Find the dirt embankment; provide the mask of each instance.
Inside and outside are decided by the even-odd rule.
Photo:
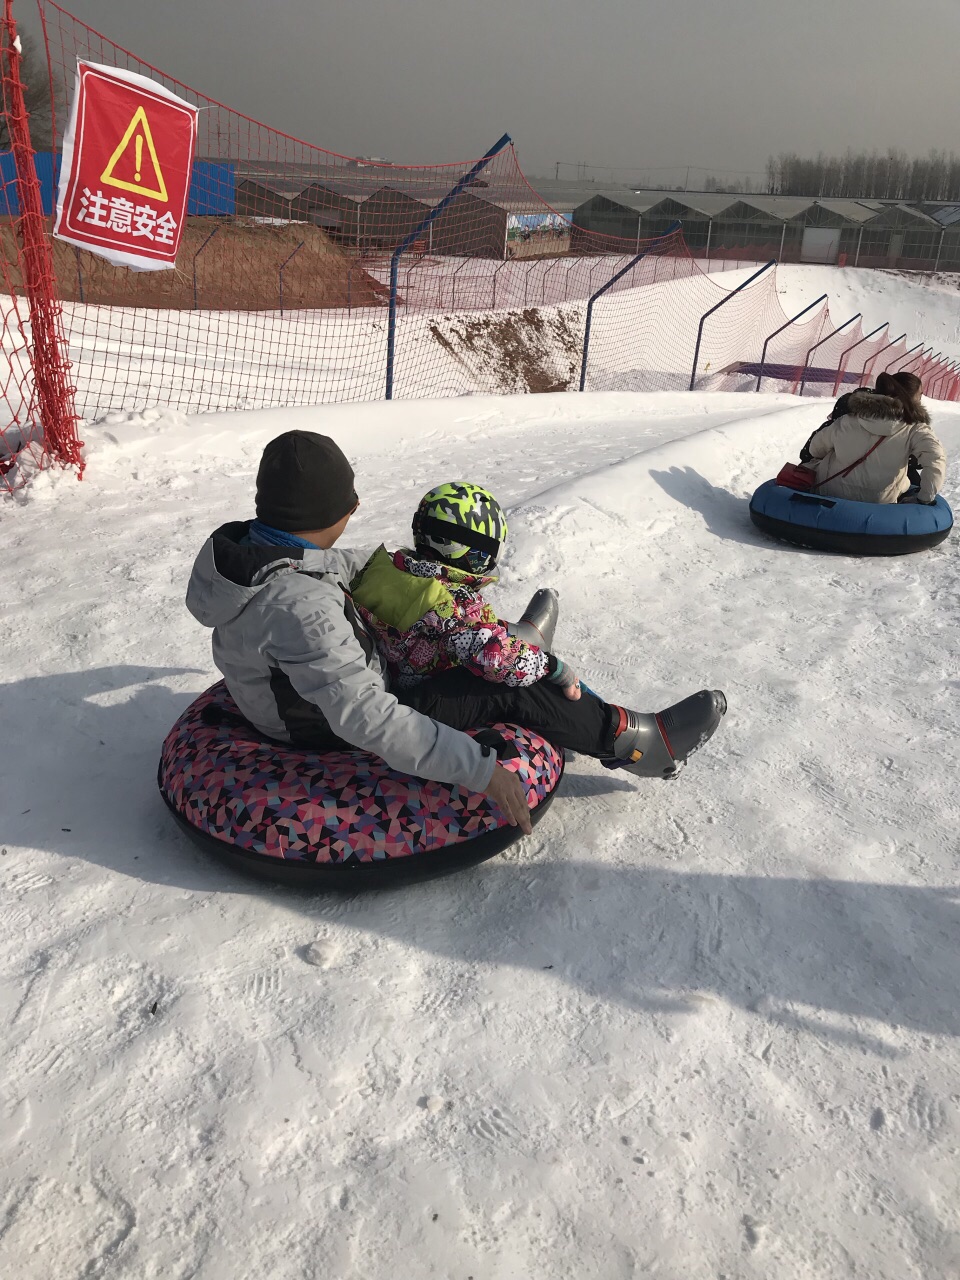
[[[105,259],[51,238],[56,279],[60,297],[65,301],[129,307],[224,310],[267,310],[290,309],[378,306],[387,302],[388,291],[327,237],[322,230],[310,224],[262,225],[229,219],[191,218],[186,224],[175,270],[140,272],[110,265]],[[14,226],[9,218],[0,224],[0,244],[15,292],[23,293]]]
[[[437,317],[428,324],[431,335],[470,375],[479,390],[501,393],[538,393],[567,391],[579,378],[582,347],[581,310],[575,307],[560,307],[462,316]]]

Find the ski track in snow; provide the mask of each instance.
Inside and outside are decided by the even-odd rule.
[[[46,474],[2,514],[9,551],[0,570],[7,622],[0,874],[0,1275],[14,1277],[286,1278],[428,1276],[500,1280],[653,1276],[675,1280],[897,1280],[960,1277],[960,1024],[956,834],[960,600],[956,538],[924,556],[868,561],[788,550],[760,537],[746,517],[749,492],[796,452],[824,409],[783,396],[633,396],[612,394],[362,405],[188,418],[168,413],[122,414],[89,429],[89,479]],[[347,544],[402,543],[419,493],[454,474],[489,484],[509,507],[510,537],[496,601],[508,616],[542,583],[561,589],[559,648],[606,695],[651,710],[706,684],[724,687],[731,707],[721,732],[674,784],[635,784],[574,758],[552,811],[532,836],[472,872],[399,892],[316,898],[248,882],[206,858],[175,830],[154,787],[159,744],[178,713],[213,678],[208,638],[181,605],[191,559],[212,526],[248,513],[262,443],[293,424],[331,432],[356,460],[362,504]],[[957,493],[960,411],[933,406],[951,461],[946,494]]]

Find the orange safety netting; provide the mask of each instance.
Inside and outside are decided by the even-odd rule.
[[[46,220],[43,214],[40,187],[34,164],[21,68],[21,47],[12,13],[12,0],[5,0],[0,41],[3,122],[14,165],[0,175],[4,206],[17,214],[0,223],[0,316],[3,349],[0,358],[0,487],[10,490],[19,487],[34,472],[52,464],[82,468],[81,445],[76,433],[76,416]]]

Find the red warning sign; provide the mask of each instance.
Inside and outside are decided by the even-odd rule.
[[[114,263],[142,270],[174,267],[185,220],[196,137],[197,108],[151,80],[134,73],[81,61],[70,120],[65,136],[54,233],[58,238],[101,254]]]

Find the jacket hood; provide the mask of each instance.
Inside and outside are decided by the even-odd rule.
[[[186,607],[203,626],[218,627],[235,618],[263,588],[280,576],[298,572],[320,575],[340,572],[341,566],[335,553],[319,549],[252,545],[244,541],[252,521],[239,521],[220,526],[205,542],[195,561],[186,593]]]
[[[867,390],[854,392],[850,397],[846,412],[849,416],[859,418],[865,429],[875,435],[891,435],[906,425],[903,416],[903,406],[897,398]],[[928,425],[930,421],[929,414],[921,404],[918,409],[918,422]]]

